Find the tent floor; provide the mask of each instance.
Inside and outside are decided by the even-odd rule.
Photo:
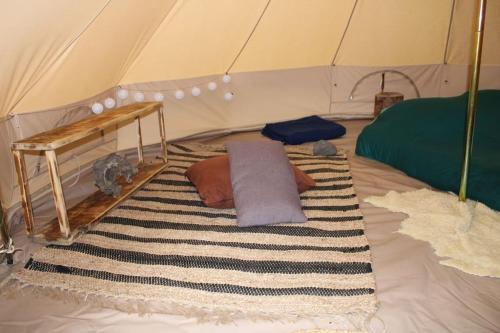
[[[363,198],[372,195],[383,195],[390,190],[407,191],[428,186],[378,162],[354,156],[355,143],[358,133],[369,121],[341,121],[347,128],[347,135],[332,142],[349,150],[352,175],[366,223],[366,232],[371,246],[380,308],[376,315],[380,320],[372,320],[373,332],[383,332],[382,320],[389,332],[500,332],[500,279],[477,277],[440,264],[428,243],[412,239],[396,232],[405,214],[391,213],[384,209],[362,202]],[[175,316],[156,314],[144,316],[123,313],[110,309],[95,308],[87,304],[68,304],[50,299],[33,298],[26,292],[13,299],[0,299],[0,332],[87,332],[91,331],[108,332],[166,332],[294,332],[301,329],[322,328],[334,328],[335,323],[327,318],[312,320],[302,320],[295,323],[239,321],[230,325],[218,325],[210,323],[198,324],[196,320]],[[25,251],[16,255],[17,260],[28,259],[30,254],[38,246],[25,237],[22,226],[18,226],[15,236],[16,245]],[[206,143],[218,143],[233,139],[265,139],[255,132],[247,132],[202,141]],[[9,270],[3,263],[0,267],[0,276],[7,274]]]

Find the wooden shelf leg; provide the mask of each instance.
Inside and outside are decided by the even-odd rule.
[[[24,218],[28,235],[32,235],[34,227],[34,219],[29,187],[28,179],[26,171],[26,166],[24,156],[24,152],[17,150],[12,150],[13,155],[18,178],[18,182],[22,201],[22,205],[24,214]]]
[[[166,163],[167,161],[167,153],[166,142],[165,129],[165,125],[163,111],[163,107],[158,108],[159,127],[161,140],[161,145],[163,161]]]
[[[47,150],[45,153],[52,186],[54,200],[57,213],[60,230],[62,235],[66,238],[68,238],[70,234],[70,228],[67,213],[63,190],[60,178],[56,154],[54,150]]]
[[[138,144],[137,148],[138,150],[138,160],[139,164],[143,164],[144,162],[143,146],[142,141],[142,135],[141,128],[140,117],[136,117],[137,128]]]

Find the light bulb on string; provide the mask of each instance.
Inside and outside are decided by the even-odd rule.
[[[129,94],[127,90],[122,88],[123,89],[118,90],[117,95],[119,98],[119,99],[123,100],[127,98]]]
[[[113,98],[109,97],[104,100],[104,104],[106,108],[111,109],[115,107],[116,106],[116,102]]]
[[[101,114],[103,112],[104,108],[104,107],[101,103],[97,102],[95,103],[93,103],[91,107],[93,113],[96,114]]]
[[[212,81],[208,83],[207,87],[209,91],[215,91],[217,88],[217,83]]]
[[[137,102],[143,102],[145,98],[144,93],[140,92],[136,92],[134,95],[134,100]]]
[[[234,95],[232,92],[226,92],[224,95],[224,100],[227,102],[231,101],[233,99]]]
[[[164,99],[164,95],[160,92],[156,92],[154,95],[154,100],[157,102],[162,102]]]
[[[229,74],[225,74],[222,79],[223,82],[227,84],[230,83],[232,78],[231,77]]]
[[[199,96],[200,96],[201,92],[201,89],[200,88],[195,86],[195,87],[192,88],[191,93],[192,95],[196,97]]]
[[[185,95],[184,91],[179,89],[179,91],[178,89],[175,93],[175,97],[177,100],[181,100],[183,99]]]

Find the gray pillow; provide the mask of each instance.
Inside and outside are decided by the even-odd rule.
[[[274,141],[234,141],[226,144],[229,156],[231,180],[238,224],[243,227],[280,223],[301,222],[306,222],[307,218],[302,211],[294,175],[282,143]]]

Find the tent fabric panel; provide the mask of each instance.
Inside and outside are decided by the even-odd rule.
[[[447,63],[452,64],[469,64],[471,57],[471,49],[476,21],[474,20],[477,10],[476,5],[474,1],[457,1],[454,16],[453,23],[450,35],[449,48]],[[488,0],[486,8],[486,12],[484,32],[482,56],[482,64],[487,65],[500,64],[500,0]]]
[[[165,98],[165,120],[167,140],[179,138],[203,132],[224,129],[231,129],[259,125],[269,122],[296,118],[308,115],[325,113],[329,105],[329,66],[323,66],[314,68],[274,71],[239,73],[231,74],[233,80],[228,84],[221,83],[221,76],[211,76],[203,78],[130,85],[124,85],[132,94],[136,91],[146,91],[146,98],[152,99],[154,91],[163,91]],[[158,126],[156,117],[152,116],[140,123],[143,128],[143,143],[148,144],[158,142]],[[118,139],[118,150],[132,147],[136,144],[134,132],[136,127],[132,124],[119,130]],[[174,94],[177,87],[191,87],[196,85],[201,88],[202,92],[200,96],[196,97],[191,96],[190,89],[185,89],[185,98],[181,100],[175,99]],[[210,81],[218,82],[218,89],[213,92],[208,91],[206,85]],[[227,103],[222,96],[227,92],[234,92],[234,99]],[[124,103],[131,103],[133,98],[129,97]]]
[[[365,75],[382,70],[397,70],[411,77],[415,83],[422,97],[452,96],[463,93],[467,88],[468,65],[422,65],[417,66],[382,67],[358,66],[324,66],[309,68],[256,72],[234,73],[230,85],[223,84],[220,76],[210,76],[196,79],[178,80],[127,85],[122,86],[129,89],[129,98],[123,103],[133,103],[132,94],[138,91],[144,91],[147,100],[152,100],[155,92],[162,91],[165,96],[166,135],[168,140],[176,139],[204,132],[220,130],[261,126],[265,123],[292,119],[315,114],[346,118],[367,117],[373,116],[373,107],[374,95],[380,91],[380,74],[371,76],[359,84],[351,101],[349,96],[355,84]],[[388,73],[386,77],[386,91],[395,91],[403,93],[406,99],[416,98],[416,94],[410,82],[398,74]],[[500,89],[498,78],[500,71],[500,66],[483,66],[480,89]],[[156,116],[152,115],[142,122],[144,144],[158,143],[158,126]],[[135,124],[120,129],[118,133],[118,149],[124,149],[136,146]],[[207,91],[206,84],[210,81],[218,82],[218,89],[214,92]],[[223,100],[223,94],[229,91],[235,92],[234,99],[228,103]],[[184,99],[176,100],[174,94],[177,88],[183,88],[185,93]],[[189,89],[197,85],[202,91],[200,96],[192,97]],[[330,92],[332,96],[332,103],[330,108]]]
[[[334,64],[343,65],[372,66],[403,66],[442,63],[445,48],[452,1],[422,0],[418,1],[408,0],[359,0],[350,25],[340,49],[337,60]]]
[[[488,9],[485,20],[484,44],[483,50],[482,63],[486,65],[493,64],[500,64],[500,0],[490,0],[487,5]],[[465,62],[469,64],[469,61]]]
[[[333,66],[332,104],[331,111],[334,116],[348,118],[358,115],[373,116],[374,95],[380,91],[381,74],[371,76],[360,83],[354,94],[353,99],[348,99],[353,87],[365,75],[382,70],[396,70],[406,74],[414,81],[420,92],[422,97],[450,97],[464,93],[468,89],[469,65],[449,65],[440,64],[434,65],[387,67]],[[397,74],[386,73],[385,91],[397,91],[404,95],[405,100],[415,98],[415,92],[409,81]],[[500,65],[482,65],[481,70],[481,76],[478,89],[500,89]]]
[[[6,208],[10,207],[12,202],[19,200],[19,197],[14,197],[13,189],[17,183],[17,176],[13,158],[10,149],[10,144],[13,140],[14,134],[13,135],[14,129],[11,122],[7,120],[0,121],[0,151],[2,158],[0,158],[0,170],[2,171],[0,174],[0,200],[5,209]]]
[[[0,117],[12,112],[17,103],[28,93],[30,88],[51,69],[55,60],[78,36],[81,32],[105,4],[107,0],[92,0],[81,2],[77,6],[72,2],[61,0],[41,0],[39,1],[8,1],[2,3],[2,18],[0,22],[0,55],[0,106]]]
[[[378,67],[366,66],[333,66],[333,102],[360,101],[366,101],[373,104],[375,95],[381,91],[382,71],[387,71],[385,75],[385,86],[384,91],[396,91],[402,93],[406,99],[417,98],[417,94],[413,85],[403,74],[409,77],[414,83],[421,96],[438,96],[441,83],[442,69],[442,65],[421,65],[417,66]],[[349,98],[352,92],[352,99]]]
[[[469,89],[470,65],[443,65],[444,70],[443,75],[443,83],[440,96],[446,97],[455,96]],[[500,65],[483,65],[480,70],[481,74],[479,82],[479,89],[483,90],[490,89],[500,90]]]
[[[334,1],[326,0],[299,0],[295,1],[281,0],[272,0],[262,19],[241,55],[232,70],[234,72],[242,72],[294,68],[311,67],[331,64],[330,63],[340,41],[355,1],[351,0]]]
[[[371,66],[384,66],[438,64],[446,61],[451,64],[467,64],[470,57],[471,34],[474,5],[472,1],[458,0],[439,1],[381,0],[298,1],[272,0],[253,35],[252,31],[268,1],[153,0],[145,2],[134,0],[89,0],[75,4],[60,0],[41,0],[34,2],[8,2],[4,8],[5,17],[0,22],[0,36],[9,42],[1,45],[0,116],[10,113],[23,113],[50,109],[89,97],[115,85],[188,78],[223,73],[236,57],[250,35],[249,41],[233,67],[233,72],[268,70],[328,65],[339,44],[344,29],[348,27],[336,61],[336,65]],[[499,64],[500,57],[500,0],[489,0],[487,11],[483,60],[484,64]],[[455,3],[447,53],[445,51],[453,4]],[[355,3],[357,3],[350,25],[346,22]]]
[[[384,70],[400,72],[410,77],[414,82],[417,89],[422,97],[439,96],[442,82],[442,65],[421,65],[419,66],[381,67],[361,66],[334,66],[332,75],[333,79],[332,90],[332,113],[337,116],[347,117],[355,115],[362,115],[368,117],[373,116],[374,100],[374,95],[380,92],[381,80],[381,73],[377,73]],[[409,80],[400,74],[389,72],[385,74],[385,91],[395,91],[403,94],[405,99],[411,99],[417,97],[415,89]],[[459,90],[457,93],[463,92],[463,90]],[[352,100],[350,97],[352,92]]]
[[[0,182],[1,186],[0,199],[7,209],[20,201],[19,189],[10,146],[11,142],[60,126],[71,123],[90,116],[91,112],[88,106],[94,100],[101,100],[114,95],[114,90],[109,90],[90,99],[64,107],[41,112],[17,114],[0,122],[0,128],[2,136],[2,143],[0,147],[0,155],[7,157],[0,160],[1,170],[10,170],[10,173],[6,172],[0,176]],[[80,167],[102,156],[117,150],[116,131],[106,131],[94,136],[92,140],[80,141],[67,149],[57,149],[57,156],[62,177],[67,177],[75,174]],[[50,199],[49,181],[44,154],[26,152],[25,161],[31,194],[37,192],[45,188],[45,195]]]
[[[153,0],[145,2],[138,2],[134,0],[114,0],[109,2],[102,12],[88,28],[79,37],[75,43],[64,52],[29,92],[12,111],[18,113],[50,108],[56,105],[62,105],[97,94],[118,84],[125,71],[131,52],[141,46],[153,33],[165,14],[171,7],[175,0],[164,1],[160,0]]]
[[[159,27],[154,35],[124,76],[120,83],[125,84],[206,76],[225,72],[241,48],[266,4],[267,0],[246,1],[220,0],[216,1],[200,0],[181,0]]]
[[[459,95],[467,89],[468,65],[424,65],[418,66],[384,67],[334,66],[232,74],[233,81],[227,85],[221,82],[221,76],[211,76],[192,79],[155,82],[123,86],[129,90],[129,98],[118,103],[123,104],[133,103],[133,92],[144,91],[146,100],[153,100],[155,92],[162,91],[165,96],[165,114],[168,140],[175,139],[210,131],[220,133],[229,132],[236,129],[261,127],[264,123],[292,119],[315,114],[340,118],[369,117],[373,115],[373,95],[380,90],[380,76],[375,75],[362,82],[356,91],[353,100],[348,99],[352,88],[364,75],[383,69],[395,69],[407,74],[415,81],[423,97]],[[16,115],[2,124],[2,128],[9,124],[10,132],[2,131],[4,137],[1,154],[9,157],[0,161],[2,170],[14,170],[10,158],[10,142],[55,127],[60,121],[71,122],[90,114],[89,106],[96,101],[102,102],[106,97],[116,97],[116,88],[74,104],[44,112],[35,112]],[[136,146],[136,128],[133,124],[121,128],[115,133],[117,137],[103,150],[92,152],[99,144],[90,143],[78,151],[69,151],[60,155],[63,172],[66,177],[74,175],[76,164],[72,160],[74,153],[79,157],[81,165],[110,152]],[[19,203],[15,172],[1,174],[2,187],[1,198],[8,208]],[[482,66],[480,89],[500,89],[500,66]],[[414,97],[413,89],[407,81],[396,75],[388,74],[385,89],[402,92],[406,99]],[[144,144],[157,143],[158,122],[156,115],[142,121]],[[48,194],[48,178],[42,171],[31,181],[32,190]],[[28,170],[32,175],[38,161],[36,157],[27,158]],[[177,88],[183,88],[187,96],[181,100],[175,99],[174,94]],[[189,89],[195,85],[201,88],[202,96],[192,97]],[[228,103],[223,100],[224,93],[229,91],[235,92],[234,99]],[[216,81],[219,85],[215,92],[207,91],[208,81]],[[332,103],[330,106],[330,94],[332,94]]]

